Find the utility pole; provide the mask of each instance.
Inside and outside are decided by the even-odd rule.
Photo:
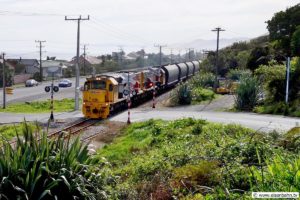
[[[286,92],[285,99],[285,103],[288,104],[289,90],[289,82],[290,66],[290,57],[287,57],[286,68]]]
[[[193,48],[189,48],[188,51],[188,61],[191,61],[191,50],[195,50]]]
[[[186,49],[185,60],[186,63],[188,60],[188,49]]]
[[[75,92],[75,110],[79,110],[79,81],[80,75],[79,66],[79,62],[80,44],[80,22],[83,20],[89,20],[89,14],[87,18],[82,18],[80,14],[79,18],[67,18],[67,16],[65,16],[65,20],[67,21],[69,20],[73,21],[77,21],[77,50],[76,63],[75,67],[76,73]]]
[[[84,76],[86,76],[86,50],[87,50],[86,46],[88,45],[84,44],[83,51],[84,49],[84,54],[83,52],[84,57],[83,70]]]
[[[142,52],[142,56],[143,62],[142,63],[142,67],[145,67],[145,51],[143,47]]]
[[[218,56],[219,52],[219,35],[220,31],[225,31],[225,30],[219,27],[216,28],[211,31],[216,32],[217,32],[217,47],[216,54],[215,69],[215,81],[214,86],[215,92],[218,86],[218,77],[217,79],[218,75],[218,60],[219,54]]]
[[[5,71],[5,53],[2,54],[3,64],[2,62],[3,68],[3,72],[2,76],[3,82],[3,109],[7,108],[6,107],[6,90],[5,92],[6,88]]]
[[[43,43],[47,42],[44,40],[45,41],[37,40],[34,42],[39,43],[39,46],[38,46],[40,54],[40,80],[38,81],[42,82],[43,80],[43,75],[42,60],[42,48],[46,46],[42,46],[42,42]]]
[[[124,51],[122,46],[119,46],[118,61],[119,67],[121,68],[122,67],[123,59],[123,53]]]
[[[158,47],[159,49],[160,58],[159,59],[159,65],[161,69],[162,66],[162,48],[168,46],[166,45],[154,45],[154,47]]]
[[[171,51],[170,60],[172,61],[170,61],[172,65],[173,63],[173,50],[172,47],[170,51]]]
[[[181,49],[178,50],[179,54],[179,59],[178,61],[180,64],[181,60]]]
[[[159,55],[160,53],[159,62],[159,66],[158,75],[155,75],[156,79],[155,81],[156,81],[153,85],[153,103],[152,108],[155,108],[155,94],[156,96],[155,88],[156,88],[158,81],[160,85],[161,81],[160,83],[161,79],[161,75],[162,59],[162,47],[166,47],[168,45],[154,45],[154,47],[159,47]]]

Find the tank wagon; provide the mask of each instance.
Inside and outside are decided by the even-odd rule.
[[[122,109],[127,108],[127,101],[129,97],[133,105],[143,102],[151,98],[154,90],[159,93],[161,93],[181,82],[185,81],[200,71],[200,61],[192,61],[192,62],[173,64],[160,67],[150,67],[146,70],[134,71],[122,71],[102,74],[87,78],[82,89],[83,97],[82,111],[84,116],[87,118],[91,118],[96,119],[101,118],[105,119],[111,114]]]

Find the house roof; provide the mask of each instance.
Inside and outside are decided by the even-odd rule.
[[[92,56],[86,56],[85,58],[86,62],[87,62],[92,65],[101,64],[102,62],[102,60],[97,58],[98,57]],[[79,59],[79,63],[80,63],[82,64],[84,60],[84,56],[82,54]],[[76,57],[73,57],[71,62],[69,63],[75,64],[76,62]]]
[[[44,60],[46,61],[42,61],[42,68],[57,67],[62,67],[63,66],[60,61],[50,60]]]
[[[38,60],[36,59],[7,59],[8,63],[10,61],[16,62],[23,65],[28,66],[38,66],[39,64]]]
[[[102,62],[102,60],[97,58],[98,57],[90,56],[86,56],[86,60],[91,64],[101,64]]]
[[[10,69],[14,69],[14,65],[6,60],[6,61],[5,65],[9,67]],[[2,64],[3,64],[3,60],[1,57],[0,62]]]
[[[126,54],[128,55],[124,57],[126,58],[131,59],[137,59],[139,57],[138,53],[134,52],[130,52],[132,53]]]

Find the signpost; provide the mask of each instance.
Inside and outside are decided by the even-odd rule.
[[[49,120],[52,122],[54,121],[54,116],[53,112],[54,108],[54,101],[53,103],[54,97],[54,92],[58,92],[59,91],[59,87],[58,86],[54,86],[54,75],[57,70],[58,72],[58,67],[52,67],[54,68],[50,68],[49,67],[48,72],[52,73],[52,79],[51,86],[47,86],[46,85],[45,90],[48,94],[48,92],[51,92],[51,102],[50,106],[51,112]]]

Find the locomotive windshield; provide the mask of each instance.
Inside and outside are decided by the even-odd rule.
[[[98,80],[94,80],[96,81],[91,81],[91,86],[90,84],[91,89],[96,89],[105,90],[106,88],[106,82],[104,81]]]

